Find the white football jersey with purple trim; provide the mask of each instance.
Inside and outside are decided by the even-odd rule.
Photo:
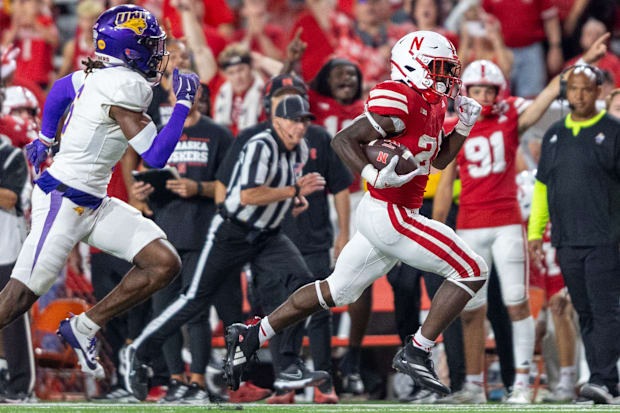
[[[117,122],[109,116],[110,106],[118,106],[134,112],[146,112],[152,98],[152,88],[145,78],[138,73],[126,67],[117,66],[97,70],[85,77],[83,71],[75,72],[72,77],[76,96],[69,110],[60,135],[60,149],[48,171],[54,177],[66,185],[101,198],[105,197],[113,168],[127,149],[128,142]]]

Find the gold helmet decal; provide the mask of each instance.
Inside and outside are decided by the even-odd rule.
[[[116,15],[115,22],[115,29],[128,29],[132,30],[136,34],[141,36],[147,27],[146,18],[146,13],[142,11],[127,11],[125,12],[121,12]]]

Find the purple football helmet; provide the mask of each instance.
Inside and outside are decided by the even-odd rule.
[[[107,10],[100,15],[93,27],[93,40],[97,59],[107,65],[124,65],[140,72],[150,81],[157,81],[164,68],[164,57],[168,55],[165,45],[166,35],[154,16],[144,8],[133,5],[120,5]]]

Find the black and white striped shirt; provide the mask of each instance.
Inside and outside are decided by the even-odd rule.
[[[268,230],[277,228],[284,217],[292,202],[292,198],[266,205],[240,205],[240,195],[242,190],[257,187],[264,185],[274,188],[279,188],[293,185],[300,176],[308,157],[308,149],[306,143],[303,139],[294,150],[288,151],[272,129],[268,129],[253,136],[244,146],[234,167],[224,204],[225,212],[228,216],[245,223],[254,228],[262,230]]]

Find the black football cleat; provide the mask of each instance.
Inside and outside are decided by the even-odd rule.
[[[225,340],[226,344],[226,357],[224,361],[224,373],[228,387],[234,391],[238,389],[240,384],[243,373],[252,357],[256,357],[255,353],[259,349],[258,328],[256,325],[252,326],[248,326],[240,323],[236,323],[226,328]]]
[[[430,357],[430,353],[415,347],[410,342],[398,351],[393,360],[393,368],[402,373],[409,375],[419,386],[427,389],[439,394],[444,395],[450,394],[450,389],[440,382],[434,369],[433,362]]]

